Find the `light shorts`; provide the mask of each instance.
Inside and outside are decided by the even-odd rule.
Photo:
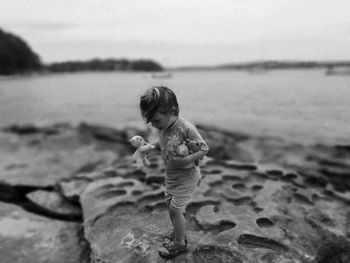
[[[177,209],[179,209],[183,211],[181,212],[185,212],[186,207],[189,202],[191,201],[192,197],[192,195],[175,196],[170,194],[166,192],[165,193],[166,202],[171,206]]]

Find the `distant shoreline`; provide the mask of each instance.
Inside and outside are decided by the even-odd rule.
[[[283,70],[292,69],[324,69],[330,71],[340,68],[344,68],[350,70],[350,61],[325,61],[321,62],[315,61],[271,61],[267,61],[258,61],[238,63],[221,64],[217,65],[205,66],[196,65],[192,66],[166,67],[165,66],[165,70],[185,71],[188,70],[242,70],[254,71],[265,70],[274,70],[285,69]]]

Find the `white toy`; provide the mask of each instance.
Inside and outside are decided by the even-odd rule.
[[[178,156],[183,157],[189,155],[189,150],[187,146],[185,140],[182,144],[177,147],[176,152]]]
[[[133,136],[130,140],[131,145],[135,147],[137,149],[133,155],[133,156],[136,161],[138,168],[140,168],[144,166],[149,166],[150,164],[148,159],[147,158],[147,154],[145,153],[141,153],[140,151],[140,147],[143,146],[150,144],[146,142],[142,136],[136,135],[137,136]]]

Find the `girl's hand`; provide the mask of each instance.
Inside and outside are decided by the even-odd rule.
[[[180,168],[185,166],[189,164],[190,162],[188,160],[187,156],[185,157],[173,157],[173,158],[170,162],[171,166],[175,168]]]
[[[139,149],[140,153],[146,154],[154,150],[155,150],[155,146],[151,145],[153,144],[148,144],[143,146],[142,147],[141,145]]]

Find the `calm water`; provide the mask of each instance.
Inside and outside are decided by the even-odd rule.
[[[182,115],[195,123],[215,125],[235,131],[240,131],[255,134],[278,136],[299,141],[320,141],[328,143],[350,143],[350,76],[325,76],[323,71],[314,70],[300,71],[275,71],[262,74],[252,74],[244,72],[218,71],[175,72],[171,78],[152,78],[152,74],[140,73],[92,73],[64,74],[28,77],[0,78],[0,126],[16,123],[31,123],[43,125],[59,122],[68,122],[75,124],[84,121],[91,123],[104,124],[119,128],[126,125],[143,125],[138,108],[138,101],[145,89],[153,85],[167,85],[177,93]]]

